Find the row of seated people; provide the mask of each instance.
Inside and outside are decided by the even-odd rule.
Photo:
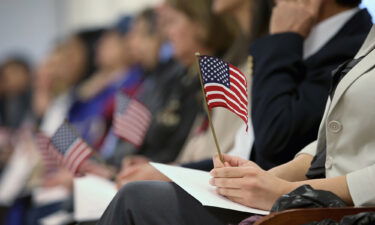
[[[373,95],[369,94],[374,65],[371,60],[374,50],[373,30],[369,35],[367,41],[363,44],[372,26],[371,17],[367,11],[358,8],[360,1],[282,1],[277,1],[270,18],[269,34],[262,33],[255,35],[257,40],[250,40],[250,53],[254,58],[254,72],[251,78],[251,116],[254,132],[254,142],[241,147],[251,161],[232,155],[224,155],[225,165],[217,158],[185,164],[186,167],[211,170],[212,179],[211,184],[217,187],[217,193],[235,202],[252,207],[270,210],[276,199],[304,184],[309,184],[315,188],[333,192],[347,204],[356,206],[373,205],[373,191],[367,187],[373,180],[373,161],[368,150],[372,145],[374,138],[366,133],[372,126],[367,119],[371,117],[371,107],[365,110],[365,105],[371,102]],[[115,197],[100,220],[97,224],[230,224],[237,223],[251,215],[227,210],[216,210],[203,206],[189,194],[173,183],[167,182],[130,182],[137,180],[153,180],[170,181],[151,167],[145,164],[129,172],[131,164],[123,169],[122,184],[127,183]],[[268,5],[265,1],[250,4],[244,1],[231,4],[220,1],[214,1],[213,10],[226,5],[239,24],[243,24],[240,16],[246,6],[256,8],[255,13],[260,11],[260,5]],[[190,12],[187,3],[182,1],[169,1],[170,5],[193,23],[197,20]],[[258,28],[258,19],[254,12],[251,28]],[[236,144],[243,144],[240,133]],[[236,155],[235,147],[228,153]],[[316,142],[318,130],[319,136]],[[265,15],[263,10],[261,16]]]
[[[251,72],[247,66],[247,54],[254,56],[254,70],[248,80],[251,112],[248,133],[240,120],[226,110],[214,109],[212,118],[223,152],[249,159],[260,166],[259,172],[273,168],[273,175],[292,181],[278,166],[291,160],[304,147],[316,139],[326,103],[332,83],[332,71],[345,61],[353,58],[365,39],[372,25],[368,12],[357,8],[360,1],[343,1],[337,0],[302,3],[268,0],[200,1],[169,0],[156,10],[147,10],[135,17],[133,22],[127,17],[115,27],[106,31],[101,35],[96,52],[96,72],[86,69],[92,60],[85,59],[91,52],[79,49],[86,49],[77,35],[58,46],[38,72],[33,98],[33,116],[40,119],[40,130],[51,136],[65,118],[75,125],[81,135],[111,167],[102,166],[98,162],[95,167],[81,168],[81,173],[95,173],[109,179],[115,176],[119,187],[136,180],[169,180],[146,163],[150,161],[181,164],[186,167],[207,170],[214,168],[213,161],[209,158],[215,153],[215,145],[207,125],[207,118],[203,110],[201,91],[197,73],[195,52],[221,57],[240,67],[246,75]],[[216,217],[209,214],[183,194],[185,204],[174,206],[172,195],[170,207],[150,206],[150,210],[141,210],[143,198],[162,197],[155,193],[172,190],[166,183],[140,184],[135,183],[125,187],[112,202],[99,224],[223,224]],[[150,124],[141,144],[134,144],[114,134],[112,122],[117,91],[143,103],[151,113]],[[61,168],[48,177],[38,175],[38,186],[64,186],[71,191],[73,175]],[[246,205],[268,209],[277,196],[264,201],[260,193],[258,201],[245,202],[241,199],[232,199]],[[35,216],[46,208],[34,206],[31,210],[32,217],[28,224],[37,224],[41,216]],[[202,217],[177,217],[186,204],[188,213],[202,213]],[[155,215],[122,216],[126,210],[148,213],[153,211]],[[333,176],[319,168],[316,177]],[[225,222],[233,222],[236,216],[224,211],[228,215]],[[159,220],[154,217],[164,213],[168,221]],[[124,197],[133,195],[138,205]],[[308,165],[313,158],[301,155]],[[322,160],[313,160],[321,166]],[[226,155],[228,163],[233,159]],[[155,207],[162,211],[154,211]]]
[[[165,5],[155,10],[145,10],[133,19],[125,17],[113,28],[98,33],[84,33],[76,35],[58,44],[47,58],[37,69],[35,79],[28,78],[27,87],[32,94],[28,109],[17,109],[25,114],[23,118],[31,118],[34,127],[30,129],[29,123],[18,124],[18,130],[27,130],[16,139],[21,140],[32,139],[28,144],[37,142],[35,137],[29,133],[36,130],[34,123],[39,123],[39,131],[51,136],[65,119],[74,125],[81,137],[95,149],[100,157],[106,161],[106,166],[96,163],[88,168],[82,168],[80,173],[93,173],[111,179],[122,167],[122,158],[128,159],[133,154],[141,155],[149,160],[168,163],[176,160],[188,138],[203,135],[207,131],[206,122],[207,118],[203,112],[201,92],[195,64],[195,51],[199,51],[203,54],[223,56],[236,37],[237,32],[224,17],[209,15],[211,21],[215,20],[220,29],[216,32],[211,24],[202,24],[202,29],[210,29],[209,36],[203,35],[192,26],[187,30],[168,28],[169,16],[176,16]],[[112,122],[116,106],[116,96],[119,92],[142,103],[150,111],[151,121],[148,130],[141,143],[137,145],[118,136],[114,131]],[[56,168],[51,172],[47,167],[40,173],[32,174],[31,187],[26,185],[25,189],[36,199],[34,190],[42,188],[44,192],[46,187],[64,188],[71,193],[73,174],[63,168]],[[54,202],[50,204],[32,204],[19,223],[38,224],[41,218],[46,216],[66,205],[70,205],[70,197],[62,202]],[[239,126],[240,122],[225,110],[222,118],[228,117],[233,123],[224,118],[227,123]],[[19,160],[19,155],[14,152],[4,164],[4,168]],[[237,53],[227,59],[239,60]],[[211,41],[217,33],[221,38]],[[4,94],[4,101],[12,101],[15,99],[7,99]],[[33,170],[39,171],[39,163]],[[29,147],[21,154],[33,148]],[[17,131],[16,126],[10,130]],[[8,117],[17,116],[11,113]],[[21,121],[21,116],[15,120]],[[202,150],[202,154],[209,155]],[[16,201],[14,208],[18,206]]]

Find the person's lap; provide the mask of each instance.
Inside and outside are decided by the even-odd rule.
[[[97,225],[111,224],[132,225],[160,224],[167,225],[185,224],[188,225],[200,224],[221,225],[231,223],[237,223],[250,215],[246,213],[232,211],[223,209],[208,207],[204,207],[195,199],[174,183],[155,181],[142,181],[138,182],[134,182],[124,186],[117,194],[108,207]]]

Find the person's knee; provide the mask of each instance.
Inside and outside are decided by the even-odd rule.
[[[117,194],[116,198],[120,201],[123,206],[131,208],[137,207],[137,205],[142,206],[142,202],[146,201],[147,203],[151,199],[158,200],[154,199],[159,197],[165,193],[170,193],[172,185],[170,183],[157,181],[135,181],[137,182],[132,182],[125,185],[121,188]]]
[[[117,202],[123,206],[126,207],[134,207],[134,203],[135,205],[141,199],[139,199],[142,195],[143,194],[142,192],[144,184],[141,182],[132,182],[123,186],[118,192],[116,196]]]

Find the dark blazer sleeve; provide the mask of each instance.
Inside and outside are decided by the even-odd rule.
[[[331,77],[331,71],[338,65],[328,61],[312,68],[311,65],[315,65],[316,62],[311,62],[310,65],[303,61],[303,38],[299,35],[295,33],[282,33],[284,34],[271,35],[256,41],[251,48],[250,53],[254,58],[254,72],[252,92],[252,112],[251,116],[254,128],[255,137],[255,141],[251,157],[255,161],[264,169],[268,169],[285,162],[289,161],[304,145],[308,144],[309,140],[313,141],[316,136],[330,87]]]
[[[252,120],[254,128],[255,140],[251,155],[251,159],[255,161],[264,169],[268,169],[291,160],[298,151],[316,139],[320,123],[328,96],[332,77],[330,73],[345,61],[353,58],[361,46],[372,26],[371,17],[366,9],[362,9],[352,17],[331,40],[316,53],[307,59],[303,61],[303,38],[295,33],[286,33],[267,36],[253,43],[250,53],[254,56],[254,72],[252,94]]]
[[[185,163],[180,166],[187,168],[202,170],[205,171],[209,171],[213,169],[213,163],[212,159],[203,159],[205,160],[191,162],[189,163]]]

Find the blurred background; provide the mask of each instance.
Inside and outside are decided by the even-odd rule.
[[[118,0],[0,0],[0,220],[0,225],[5,217],[8,225],[29,225],[50,224],[39,222],[63,209],[72,218],[72,186],[74,175],[91,173],[110,180],[127,166],[137,166],[152,161],[167,163],[184,163],[212,157],[215,149],[208,127],[207,117],[203,109],[201,91],[197,73],[195,52],[217,56],[237,65],[246,73],[250,73],[247,63],[247,45],[268,32],[272,1],[256,0],[254,6],[245,0],[210,1],[206,0],[167,0]],[[76,127],[77,134],[91,146],[106,166],[93,157],[78,171],[68,171],[55,162],[44,152],[46,145],[40,142],[39,132],[51,137],[64,121],[68,121]],[[148,122],[142,127],[128,125],[136,133],[142,131],[138,141],[116,132],[116,115],[126,112],[119,101],[119,96],[126,96],[128,106],[130,101],[141,102]],[[221,131],[222,149],[228,152],[236,136],[245,130],[245,125],[230,112],[216,111],[213,122],[217,130]],[[363,0],[361,7],[366,7],[375,19],[375,0]],[[246,145],[237,147],[250,151],[253,139],[245,134],[243,138]],[[250,152],[235,152],[246,158]],[[238,3],[236,8],[230,8],[234,1]],[[121,179],[117,179],[119,187],[123,184]],[[366,11],[368,25],[371,20]]]
[[[144,7],[155,5],[163,0],[97,0],[93,1],[89,0],[35,0],[31,1],[21,0],[1,0],[0,11],[0,25],[1,29],[0,44],[0,62],[9,55],[17,53],[21,53],[27,56],[34,63],[39,62],[56,40],[76,31],[83,29],[100,28],[113,24],[120,15],[139,12]],[[375,0],[364,0],[363,4],[375,15]]]
[[[162,1],[160,0],[98,0],[94,1],[86,0],[37,0],[33,1],[19,0],[2,0],[0,6],[0,26],[2,30],[0,40],[0,61],[10,54],[21,53],[29,57],[34,62],[38,62],[48,51],[51,46],[57,39],[62,38],[75,31],[86,29],[99,28],[111,25],[123,14],[135,13],[148,6],[152,6]]]

